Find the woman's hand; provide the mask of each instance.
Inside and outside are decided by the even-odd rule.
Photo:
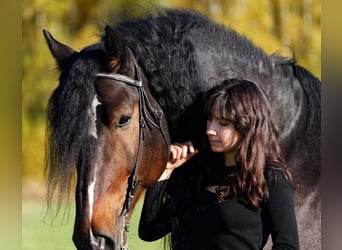
[[[198,150],[194,148],[194,147],[191,141],[187,141],[189,142],[171,144],[170,149],[170,156],[166,166],[166,168],[163,173],[159,179],[159,181],[167,179],[170,177],[174,169],[182,165],[198,152]]]
[[[166,169],[173,169],[178,167],[185,163],[187,161],[198,152],[198,150],[194,148],[194,147],[191,141],[187,141],[189,142],[181,143],[176,143],[171,145],[170,148],[170,157],[167,163]]]

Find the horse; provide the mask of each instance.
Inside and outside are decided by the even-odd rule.
[[[195,156],[187,164],[198,161],[202,152],[210,150],[205,134],[205,119],[202,95],[210,88],[228,78],[243,77],[258,83],[271,103],[273,121],[279,129],[281,145],[292,172],[294,182],[298,183],[295,200],[301,248],[306,249],[320,249],[320,80],[306,69],[297,64],[294,58],[285,58],[275,54],[269,55],[247,38],[234,30],[214,22],[199,12],[188,10],[167,9],[139,18],[129,18],[113,25],[106,25],[102,31],[99,41],[84,48],[79,52],[55,39],[47,30],[43,31],[49,48],[60,70],[59,84],[51,95],[48,106],[48,163],[46,167],[49,202],[56,195],[61,199],[72,187],[73,173],[77,175],[75,196],[76,204],[76,214],[73,235],[73,240],[77,249],[127,249],[127,229],[130,216],[139,197],[145,188],[157,181],[164,169],[169,155],[169,145],[173,142],[192,141],[200,150],[199,157]]]

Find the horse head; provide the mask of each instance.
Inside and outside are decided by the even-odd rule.
[[[168,158],[169,146],[169,138],[166,120],[160,107],[151,94],[147,84],[147,80],[133,53],[125,44],[119,33],[107,25],[103,40],[78,52],[54,39],[46,30],[44,34],[51,52],[56,60],[61,72],[60,81],[49,102],[50,151],[48,170],[48,179],[50,186],[50,192],[54,192],[55,184],[67,175],[65,173],[76,166],[77,177],[76,192],[76,215],[73,236],[73,241],[78,249],[125,249],[127,242],[127,223],[134,206],[143,189],[157,180],[163,171]],[[59,191],[63,193],[63,187],[59,186]]]

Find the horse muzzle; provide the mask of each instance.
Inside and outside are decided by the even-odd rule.
[[[73,236],[73,241],[75,245],[78,250],[117,250],[121,249],[117,247],[113,238],[107,234],[98,232],[95,235],[91,232],[89,237],[88,240],[83,240],[77,237]]]

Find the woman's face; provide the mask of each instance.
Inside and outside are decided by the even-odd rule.
[[[212,151],[219,153],[230,154],[234,154],[235,156],[236,149],[239,144],[240,140],[240,135],[231,122],[225,119],[218,117],[209,117],[207,121],[207,128],[206,133],[208,137],[211,147]]]

